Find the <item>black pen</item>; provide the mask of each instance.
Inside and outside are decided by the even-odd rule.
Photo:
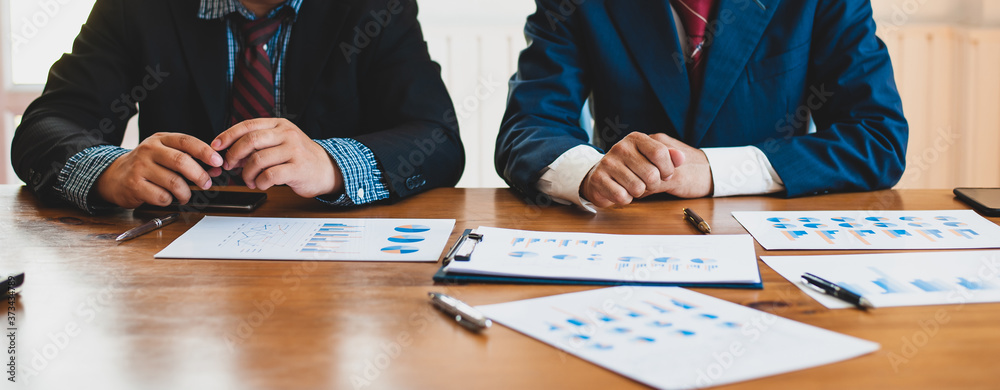
[[[823,293],[837,298],[852,304],[863,310],[875,307],[867,299],[851,291],[810,273],[804,273],[801,277],[805,284]]]
[[[700,231],[705,234],[711,234],[711,228],[707,222],[696,213],[692,210],[688,208],[683,208],[682,210],[685,219],[694,226]]]
[[[118,236],[116,239],[117,242],[127,241],[154,230],[158,229],[171,223],[177,220],[179,216],[179,213],[173,213],[163,217],[154,219],[137,227],[131,229]]]

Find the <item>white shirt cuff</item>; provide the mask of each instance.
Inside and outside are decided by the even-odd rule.
[[[754,195],[767,194],[781,191],[785,188],[782,181],[767,158],[761,150],[754,146],[745,146],[741,147],[709,148],[700,149],[706,154],[712,173],[714,188],[713,197],[720,197],[742,195]]]
[[[563,204],[575,204],[592,213],[597,213],[593,204],[580,196],[580,187],[585,177],[601,159],[605,156],[590,145],[579,145],[565,152],[542,171],[542,175],[535,186],[539,191],[552,197],[555,202]]]

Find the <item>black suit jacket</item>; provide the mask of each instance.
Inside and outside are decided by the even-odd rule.
[[[18,176],[45,201],[62,201],[55,188],[60,171],[71,156],[93,145],[120,145],[129,118],[139,112],[140,140],[158,132],[188,133],[208,142],[227,128],[230,104],[227,83],[228,55],[225,21],[197,19],[199,0],[98,0],[72,51],[53,65],[43,94],[29,106],[12,142],[12,161]],[[464,168],[464,154],[453,107],[440,76],[440,67],[430,59],[417,19],[417,4],[411,0],[304,0],[287,47],[284,71],[285,116],[312,138],[351,137],[373,150],[393,200],[436,187],[455,185]]]

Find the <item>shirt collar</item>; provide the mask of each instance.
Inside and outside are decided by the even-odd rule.
[[[238,0],[201,0],[198,13],[198,18],[207,20],[220,19],[234,12],[238,13],[249,20],[256,20],[255,15],[251,12]],[[296,19],[303,0],[287,0],[269,13],[266,17],[272,17],[284,7],[290,7],[294,13]]]

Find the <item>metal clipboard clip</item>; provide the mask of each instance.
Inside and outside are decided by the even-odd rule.
[[[466,229],[449,251],[445,257],[443,263],[446,265],[453,261],[469,261],[475,249],[477,244],[483,240],[483,235],[474,232],[470,229]]]

